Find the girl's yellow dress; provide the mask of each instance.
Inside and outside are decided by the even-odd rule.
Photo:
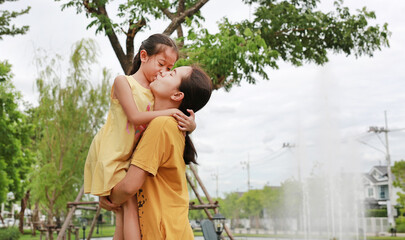
[[[127,121],[127,117],[120,104],[118,99],[113,98],[114,89],[112,86],[110,98],[111,103],[106,122],[96,135],[91,144],[86,161],[84,171],[84,192],[100,196],[105,196],[110,195],[111,190],[119,181],[123,179],[130,164],[129,160],[138,141],[142,133],[145,129],[147,125],[133,126]],[[152,111],[154,98],[150,90],[143,87],[131,76],[126,76],[132,91],[133,97],[139,111],[141,112],[148,111]]]

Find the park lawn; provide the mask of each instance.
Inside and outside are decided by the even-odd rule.
[[[115,226],[107,225],[105,226],[101,226],[99,229],[99,234],[96,233],[96,227],[94,230],[92,236],[92,238],[105,237],[110,237],[114,236]],[[35,237],[31,235],[31,230],[25,230],[25,231],[24,235],[21,235],[20,240],[39,240],[40,238],[40,233],[38,230]],[[200,231],[195,231],[194,234],[196,236],[203,236],[202,232]],[[79,238],[82,239],[83,237],[83,232],[81,228],[80,227],[79,234]],[[86,238],[88,233],[89,228],[87,228],[86,231]],[[54,233],[54,239],[58,238],[57,237],[56,233]],[[73,233],[71,238],[71,239],[75,239]]]
[[[116,226],[107,225],[105,226],[101,226],[99,229],[99,234],[96,233],[96,228],[93,233],[92,238],[103,237],[112,237],[114,233],[115,227]],[[235,234],[237,233],[233,234],[235,237],[264,237],[275,238],[273,237],[281,238],[285,238],[289,239],[291,236],[270,235],[264,234]],[[23,235],[18,239],[23,240],[39,240],[40,238],[40,233],[38,230],[36,236],[32,236],[30,230],[26,230],[24,235]],[[367,237],[367,240],[396,240],[405,239],[402,237],[394,237],[386,236],[384,237]],[[203,236],[202,232],[200,231],[194,231],[194,236]],[[81,228],[79,231],[79,238],[82,239],[83,237],[83,232]],[[88,227],[86,230],[86,236],[87,238],[88,231]],[[54,239],[56,239],[58,235],[54,234]],[[73,234],[71,239],[75,239],[74,238]]]
[[[96,227],[94,230],[92,236],[92,238],[103,237],[112,237],[114,233],[115,227],[115,226],[108,225],[104,226],[102,225],[99,229],[99,234],[96,233]],[[24,231],[25,233],[18,239],[23,240],[39,240],[40,238],[40,232],[38,231],[36,232],[36,236],[32,236],[31,234],[31,230],[26,230]],[[79,230],[79,238],[82,239],[83,237],[83,231],[81,227]],[[86,230],[86,237],[87,237],[89,229],[89,227],[87,227]],[[56,233],[54,233],[54,239],[58,238],[57,237]],[[72,236],[71,239],[75,239],[74,236],[74,234],[70,235]]]

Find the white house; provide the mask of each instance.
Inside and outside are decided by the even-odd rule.
[[[388,188],[388,177],[387,166],[375,166],[367,173],[363,174],[364,191],[367,207],[375,209],[378,208],[385,208],[387,204],[387,200],[389,199]],[[393,186],[392,201],[393,205],[397,205],[397,201],[398,197],[397,193],[402,190]]]

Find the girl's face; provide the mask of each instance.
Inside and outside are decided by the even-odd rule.
[[[164,47],[164,50],[157,54],[151,56],[147,56],[144,62],[142,62],[143,71],[145,75],[145,76],[149,83],[153,82],[159,74],[170,71],[174,65],[177,59],[177,54],[175,50],[172,49],[174,48],[168,47]]]
[[[179,87],[181,83],[182,79],[191,73],[192,68],[188,66],[183,66],[175,69],[169,72],[164,72],[158,75],[155,81],[150,84],[150,87],[155,97],[169,98],[175,93],[179,91]]]

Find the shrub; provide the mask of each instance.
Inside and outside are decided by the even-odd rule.
[[[0,229],[0,240],[18,240],[20,236],[20,233],[18,229],[13,227],[12,228],[8,228]]]
[[[396,228],[398,233],[405,233],[405,223],[400,223],[402,224],[398,224]]]
[[[396,223],[397,225],[404,224],[405,224],[405,217],[401,216],[397,218],[396,219]]]
[[[387,209],[370,209],[366,210],[366,216],[369,217],[387,217]]]

